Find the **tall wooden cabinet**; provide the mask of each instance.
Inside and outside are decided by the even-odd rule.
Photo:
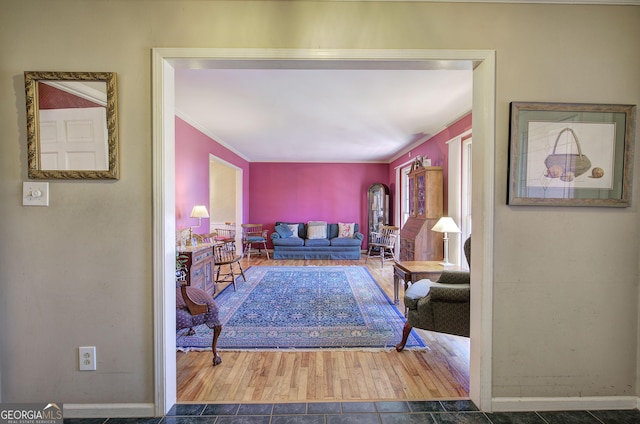
[[[422,167],[416,169],[409,174],[409,182],[408,187],[410,216],[400,232],[400,261],[434,261],[443,259],[443,240],[442,233],[438,233],[431,230],[443,213],[443,184],[442,167]]]

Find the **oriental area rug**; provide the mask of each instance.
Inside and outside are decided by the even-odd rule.
[[[223,329],[218,341],[218,349],[237,350],[348,348],[363,348],[386,349],[394,348],[401,339],[405,319],[364,266],[309,266],[301,267],[279,266],[255,266],[245,270],[246,282],[240,277],[236,280],[237,292],[231,284],[215,297],[220,313]],[[205,324],[194,328],[196,334],[189,336],[187,328],[177,332],[177,350],[211,350],[212,331]],[[405,348],[426,346],[419,336],[412,330]]]

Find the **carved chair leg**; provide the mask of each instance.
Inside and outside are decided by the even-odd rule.
[[[238,263],[238,267],[239,265],[241,275],[243,279],[243,281],[247,282],[246,281],[246,280],[244,272],[241,264],[240,263],[239,261]]]
[[[401,351],[403,350],[406,343],[409,335],[413,327],[410,325],[408,321],[405,324],[403,328],[403,332],[402,339],[396,346],[396,351],[400,352]]]
[[[236,289],[235,272],[234,268],[233,263],[229,263],[230,275],[232,285],[233,283],[234,291],[238,291]]]
[[[222,330],[222,326],[215,326],[213,329],[212,351],[213,355],[213,366],[219,365],[222,361],[222,359],[217,353],[217,342],[219,337]]]

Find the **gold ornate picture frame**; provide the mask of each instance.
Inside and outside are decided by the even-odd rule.
[[[26,100],[28,152],[28,177],[32,179],[119,179],[119,153],[116,74],[112,72],[36,72],[28,71],[24,73]]]

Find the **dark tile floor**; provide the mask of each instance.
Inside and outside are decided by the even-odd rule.
[[[578,411],[510,412],[482,413],[471,401],[459,400],[457,401],[410,401],[302,403],[252,404],[176,404],[165,417],[149,418],[120,418],[64,419],[65,424],[273,424],[393,424],[397,423],[466,424],[486,423],[494,424],[640,424],[640,410],[606,411]]]

